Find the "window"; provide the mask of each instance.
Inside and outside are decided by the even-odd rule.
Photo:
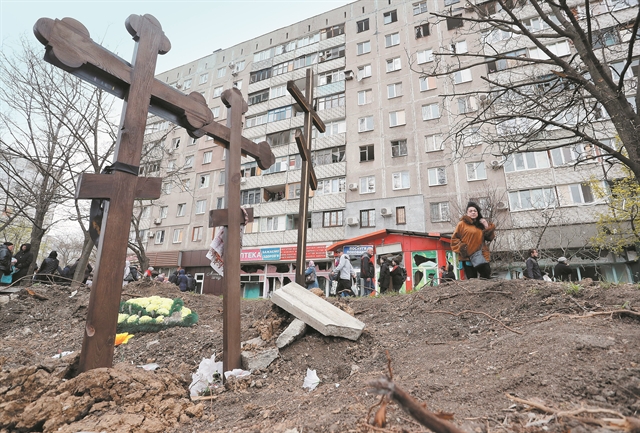
[[[386,60],[386,73],[396,71],[401,69],[401,61],[400,57],[396,57],[396,58]]]
[[[427,6],[427,2],[425,1],[421,1],[423,2],[415,3],[413,5],[413,15],[417,15],[428,12]]]
[[[463,27],[464,23],[462,19],[462,14],[459,14],[446,18],[447,24],[447,29],[450,30]]]
[[[405,112],[404,110],[400,110],[398,111],[394,111],[389,113],[389,125],[390,127],[394,127],[404,125],[406,124],[405,116]]]
[[[313,44],[319,41],[320,39],[320,33],[316,33],[316,34],[311,35],[300,38],[297,42],[297,47],[299,48]]]
[[[224,207],[224,197],[218,197],[216,203],[216,209],[223,209]]]
[[[428,49],[426,50],[418,51],[417,54],[417,64],[421,64],[433,61],[434,59],[433,55],[433,51],[432,49]]]
[[[300,198],[300,194],[301,190],[300,191],[301,186],[299,182],[292,184],[289,185],[287,199],[295,199]]]
[[[346,122],[343,118],[343,120],[339,120],[331,122],[326,122],[325,124],[326,128],[324,133],[318,133],[314,126],[313,130],[313,134],[314,138],[328,137],[331,136],[344,133],[346,132]]]
[[[485,165],[484,160],[479,162],[466,163],[467,179],[469,181],[482,180],[487,179]]]
[[[197,226],[199,227],[194,227],[192,231],[192,242],[197,242],[202,240],[203,231],[203,227],[201,226]]]
[[[220,97],[223,91],[223,86],[221,86],[214,88],[214,89],[212,97],[215,98]]]
[[[250,83],[253,83],[261,81],[270,78],[272,69],[271,68],[267,68],[259,71],[254,72],[250,74]]]
[[[450,221],[449,204],[448,202],[439,202],[437,203],[431,203],[430,206],[431,222],[443,222]]]
[[[410,188],[410,179],[408,170],[402,172],[392,173],[392,186],[393,190],[406,189]]]
[[[426,150],[427,152],[438,151],[443,150],[444,148],[442,136],[441,134],[434,134],[425,136]]]
[[[275,147],[288,144],[292,141],[292,135],[290,130],[285,131],[279,132],[267,135],[266,140],[271,147]]]
[[[185,157],[185,161],[184,164],[185,168],[191,168],[193,167],[194,157],[193,155],[189,155]]]
[[[457,84],[472,81],[472,77],[471,70],[469,69],[463,69],[465,70],[461,70],[454,73],[454,83]]]
[[[401,225],[407,224],[406,223],[406,210],[404,206],[400,207],[396,207],[396,224]]]
[[[255,204],[260,203],[260,189],[259,188],[255,189],[241,191],[241,205]]]
[[[248,99],[248,106],[252,105],[267,101],[269,99],[270,93],[270,89],[266,89],[255,93],[249,94]]]
[[[168,214],[168,206],[163,206],[161,207],[160,208],[160,218],[163,219],[167,218]]]
[[[242,80],[237,80],[239,81],[234,81],[232,85],[236,88],[240,90],[242,89]]]
[[[244,70],[245,68],[245,60],[242,60],[237,62],[235,68],[235,72],[240,72]]]
[[[638,74],[638,70],[640,62],[638,58],[632,60],[629,66],[625,72],[624,80],[629,79],[635,78]],[[614,80],[619,80],[622,72],[627,62],[623,60],[618,62],[611,63],[610,66]]]
[[[429,185],[431,186],[446,185],[447,183],[446,171],[445,167],[438,167],[436,168],[432,168],[428,170]]]
[[[316,191],[316,195],[327,195],[332,194],[341,193],[346,191],[346,178],[334,178],[332,179],[326,179],[318,181],[318,187]]]
[[[335,211],[327,211],[323,212],[323,227],[330,227],[343,226],[343,210],[337,210]]]
[[[573,185],[569,185],[572,200],[574,204],[578,204],[593,203],[594,199],[590,185],[586,184],[575,184]]]
[[[407,156],[407,140],[398,140],[394,141],[391,141],[391,143],[392,157]]]
[[[268,111],[267,116],[267,122],[274,122],[291,118],[292,114],[292,106],[285,106],[287,107],[282,107],[271,110]]]
[[[170,194],[172,190],[172,187],[171,183],[167,182],[162,184],[162,193],[165,194]]]
[[[565,56],[570,54],[570,47],[568,41],[565,40],[552,44],[546,46],[547,49],[553,54],[559,57]],[[529,57],[536,59],[540,59],[545,60],[550,59],[539,47],[529,49]],[[594,48],[596,48],[596,41],[594,41]]]
[[[597,153],[597,149],[590,145],[579,144],[574,146],[568,146],[557,148],[551,150],[551,155],[554,167],[561,166],[567,164],[575,163],[576,161],[594,157]]]
[[[198,214],[204,214],[206,211],[206,205],[207,201],[205,198],[204,200],[200,200],[196,201],[196,206],[195,213]]]
[[[211,163],[212,159],[212,151],[207,151],[203,153],[203,164],[206,164]]]
[[[180,203],[182,204],[178,204],[177,211],[177,217],[181,217],[185,215],[186,211],[186,203]]]
[[[364,105],[368,104],[372,102],[372,91],[373,90],[369,89],[367,90],[363,90],[358,92],[358,105]]]
[[[207,82],[208,80],[208,73],[203,73],[205,74],[200,75],[199,80],[199,84],[203,84]]]
[[[330,148],[326,149],[318,150],[312,153],[312,162],[314,166],[325,165],[341,162],[345,160],[345,146],[340,146],[338,147]],[[301,160],[300,155],[296,155],[296,159],[300,161],[301,165]]]
[[[420,91],[425,91],[435,89],[437,85],[437,82],[436,77],[430,76],[428,77],[420,77],[419,79]]]
[[[288,92],[286,89],[286,85],[283,85],[279,86],[273,87],[270,89],[270,93],[269,95],[270,99],[273,99],[284,96],[288,94]]]
[[[356,22],[357,28],[357,33],[363,32],[369,30],[369,18]]]
[[[371,51],[371,46],[370,41],[366,41],[357,44],[357,55],[360,55],[368,53]]]
[[[323,40],[328,39],[344,34],[344,24],[334,26],[321,30],[321,39]]]
[[[250,177],[257,176],[258,172],[258,169],[257,162],[250,162],[241,165],[240,173],[241,177],[249,178]]]
[[[453,43],[452,43],[450,47],[452,52],[455,54],[463,54],[468,52],[468,50],[466,40],[465,40],[457,42]]]
[[[288,168],[289,163],[287,155],[283,157],[277,157],[275,160],[274,164],[268,169],[263,171],[263,174],[268,174],[282,172],[286,171]]]
[[[173,234],[173,243],[181,243],[183,238],[183,229],[179,228],[181,229],[174,229]]]
[[[360,178],[360,189],[359,187],[360,194],[373,193],[375,192],[375,176],[368,176]]]
[[[190,88],[192,83],[192,79],[186,79],[183,84],[184,89],[186,90]]]
[[[214,120],[220,116],[220,106],[211,108],[211,112],[212,112]]]
[[[367,227],[375,227],[375,209],[371,209],[367,210],[361,210],[360,213],[360,227],[364,228]]]
[[[374,161],[374,145],[370,145],[360,146],[360,162]]]
[[[289,155],[289,165],[288,169],[291,170],[301,169],[302,167],[302,159],[300,154],[296,154],[294,155]]]
[[[556,203],[555,191],[551,188],[537,188],[539,189],[521,190],[522,191],[509,192],[509,197],[510,207],[512,211],[530,209],[541,209],[549,207],[554,207]]]
[[[429,23],[424,23],[422,24],[414,27],[415,37],[417,39],[419,39],[425,37],[429,35]]]
[[[620,43],[619,35],[617,29],[613,27],[594,31],[593,49],[598,49],[606,47]],[[565,55],[569,53],[563,54]]]
[[[505,160],[504,167],[505,172],[509,173],[511,172],[527,170],[543,168],[549,168],[549,160],[546,152],[525,152],[521,153],[509,154]]]
[[[432,103],[434,104],[430,104],[422,106],[422,114],[423,120],[429,120],[436,119],[440,117],[438,103]]]
[[[172,148],[174,149],[178,149],[180,146],[181,138],[175,138],[173,139],[172,140]]]
[[[526,48],[518,50],[512,51],[504,54],[504,56],[509,58],[497,59],[487,62],[487,68],[489,73],[491,73],[515,67],[520,65],[524,63],[524,62],[517,60],[520,58],[526,58],[528,57]]]
[[[367,116],[369,117],[359,118],[358,121],[358,132],[364,132],[371,131],[374,129],[373,116]]]
[[[286,218],[283,214],[282,216],[264,217],[260,218],[260,231],[263,232],[282,231],[286,230]]]
[[[357,74],[360,79],[371,77],[372,73],[372,70],[371,65],[363,65],[365,66],[358,67],[358,72]]]
[[[206,174],[204,175],[200,175],[199,180],[199,188],[205,188],[209,187],[210,178],[210,174]]]
[[[606,2],[608,6],[610,11],[615,11],[625,9],[633,6],[637,6],[638,4],[638,0],[607,0]]]
[[[165,232],[164,230],[157,230],[155,234],[155,238],[154,243],[157,244],[161,244],[164,242]]]
[[[190,179],[182,179],[181,182],[181,191],[184,192],[188,192],[190,187]]]
[[[387,86],[387,90],[388,98],[389,99],[401,96],[402,94],[402,83],[394,83],[396,84],[391,84]]]
[[[345,105],[345,93],[341,93],[337,94],[319,98],[317,100],[317,110],[320,111],[327,109],[343,106]]]
[[[385,25],[392,23],[397,21],[397,10],[392,10],[394,11],[387,12],[383,14],[383,21]]]
[[[218,185],[224,185],[226,181],[226,174],[225,170],[221,170],[219,176],[219,180]]]
[[[192,137],[189,142],[188,145],[191,146],[197,144],[197,142],[198,138],[196,138]]]
[[[336,71],[331,71],[322,73],[318,75],[318,86],[334,83],[345,80],[344,70],[340,70]],[[282,86],[285,87],[287,86]]]
[[[142,220],[148,219],[150,217],[151,207],[152,206],[144,206],[142,209],[141,215],[140,218]]]
[[[459,114],[464,114],[473,112],[477,110],[477,99],[473,96],[466,96],[457,99],[458,108]]]
[[[489,32],[483,34],[482,37],[484,39],[484,43],[490,44],[501,41],[510,39],[512,37],[512,33],[508,31],[500,29],[495,28]]]
[[[399,45],[400,41],[399,36],[399,32],[396,32],[396,33],[385,35],[385,47],[387,47],[387,48],[392,46]]]
[[[479,127],[470,127],[465,129],[461,136],[461,142],[464,147],[470,147],[480,145],[482,142],[482,138],[479,133],[480,129]]]
[[[226,67],[222,67],[217,70],[217,78],[221,78],[225,76],[226,74]]]

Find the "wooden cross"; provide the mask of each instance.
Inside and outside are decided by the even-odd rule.
[[[186,128],[191,137],[211,136],[235,154],[245,153],[255,158],[260,168],[267,169],[276,160],[267,142],[255,143],[242,137],[237,131],[241,129],[241,119],[237,115],[238,109],[232,109],[234,125],[231,129],[215,122],[203,96],[197,92],[186,95],[154,78],[157,55],[168,52],[171,46],[158,21],[151,15],[130,15],[124,24],[136,43],[132,65],[92,41],[88,32],[81,23],[71,18],[56,20],[41,18],[35,23],[34,32],[39,41],[46,46],[45,60],[125,100],[115,152],[115,162],[112,166],[113,174],[82,174],[75,199],[98,198],[108,200],[104,208],[96,263],[79,366],[80,371],[112,366],[117,319],[134,198],[153,199],[160,197],[161,178],[138,178],[139,167],[147,118],[150,112]],[[239,346],[239,330],[230,330],[225,327],[224,334],[237,338],[238,353],[237,360],[229,365],[230,369],[240,365]],[[239,324],[240,312],[238,303],[237,310],[223,312],[238,318],[229,322]],[[237,198],[228,197],[229,202],[239,202],[239,190]],[[240,105],[236,97],[230,97],[231,102]],[[234,272],[239,275],[239,264]],[[229,244],[235,243],[231,237]]]
[[[297,129],[295,133],[295,138],[302,160],[300,195],[297,249],[296,266],[296,283],[306,288],[305,284],[307,225],[308,206],[309,196],[309,188],[315,191],[317,187],[317,178],[311,162],[311,152],[312,125],[322,134],[327,128],[313,107],[313,73],[312,69],[306,69],[305,94],[304,96],[293,80],[287,82],[287,89],[305,113],[304,122],[304,133]]]

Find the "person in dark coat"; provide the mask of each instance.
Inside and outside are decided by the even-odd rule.
[[[442,275],[442,282],[456,281],[456,276],[455,276],[453,264],[448,263],[446,270]],[[444,268],[444,267],[445,266],[441,267]]]
[[[13,275],[13,284],[22,284],[27,282],[27,279],[23,279],[28,275],[28,269],[34,259],[33,253],[30,251],[31,247],[31,243],[22,244],[19,251],[14,257],[17,260],[14,266],[16,269]]]
[[[10,276],[13,271],[12,259],[13,260],[12,254],[14,246],[12,242],[4,242],[0,247],[0,276],[4,276],[8,281],[0,283],[3,286],[11,284],[11,280]]]
[[[393,287],[393,291],[398,292],[400,291],[402,287],[406,280],[407,273],[404,267],[400,266],[400,262],[394,259],[391,263],[392,266],[390,272],[391,278],[391,282]]]
[[[382,294],[388,291],[391,282],[390,269],[390,261],[383,257],[380,257],[380,271],[378,285]]]
[[[570,281],[572,273],[571,269],[567,263],[567,257],[560,257],[557,264],[554,269],[554,274],[557,281]]]
[[[187,291],[188,283],[188,279],[186,275],[185,276],[185,271],[184,269],[180,269],[177,279],[177,284],[181,292],[185,292]]]
[[[537,249],[529,249],[529,256],[525,262],[526,266],[526,271],[525,276],[531,279],[543,280],[543,275],[541,271],[537,261],[538,253]]]
[[[55,280],[54,276],[57,272],[57,274],[62,274],[62,270],[59,265],[59,261],[57,258],[57,251],[52,251],[47,258],[43,261],[41,265],[37,271],[35,276],[35,280],[45,283],[53,283]]]

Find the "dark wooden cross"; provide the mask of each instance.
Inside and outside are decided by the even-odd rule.
[[[293,80],[287,82],[287,89],[305,113],[304,122],[304,131],[296,130],[295,138],[302,160],[300,194],[297,249],[296,264],[296,283],[305,287],[306,254],[307,226],[308,207],[310,188],[315,191],[317,187],[317,178],[312,165],[311,154],[312,125],[321,133],[325,132],[326,127],[313,106],[313,73],[312,69],[306,69],[305,92],[304,96]]]
[[[45,60],[96,86],[125,100],[111,174],[82,174],[75,199],[107,199],[104,209],[94,277],[89,303],[79,367],[80,371],[112,366],[118,312],[134,199],[154,199],[160,196],[162,178],[139,178],[138,175],[147,117],[150,112],[184,127],[193,138],[209,135],[228,148],[254,157],[261,168],[266,169],[276,160],[267,142],[257,144],[232,131],[241,129],[240,107],[232,109],[234,125],[231,129],[215,122],[203,96],[197,92],[186,95],[154,78],[157,55],[168,52],[171,46],[158,21],[151,15],[130,15],[124,24],[136,43],[132,65],[94,42],[85,27],[79,22],[71,18],[57,19],[42,18],[34,25],[34,32],[39,41],[46,46]],[[239,330],[224,328],[224,338],[230,335],[238,339],[230,344],[238,347],[237,358],[224,367],[231,369],[240,367],[240,347]],[[224,315],[234,317],[228,323],[240,324],[239,302],[235,311],[225,309]],[[239,236],[229,238],[228,247],[240,242]],[[236,96],[229,98],[231,103],[241,105]],[[227,288],[228,292],[239,291],[239,280],[234,290]],[[239,203],[239,197],[227,200]],[[237,166],[238,178],[240,167],[238,156]],[[239,266],[234,271],[239,275]]]

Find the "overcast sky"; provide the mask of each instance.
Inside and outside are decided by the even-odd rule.
[[[33,1],[27,0],[0,0],[0,24],[2,49],[16,45],[22,35],[39,45],[33,34],[33,26],[40,17],[57,18],[71,17],[81,22],[88,30],[93,40],[131,62],[134,43],[124,26],[125,19],[131,14],[151,14],[158,19],[172,45],[170,52],[158,58],[156,74],[205,56],[220,48],[225,48],[349,3],[354,0],[231,0],[172,1],[66,0]]]

